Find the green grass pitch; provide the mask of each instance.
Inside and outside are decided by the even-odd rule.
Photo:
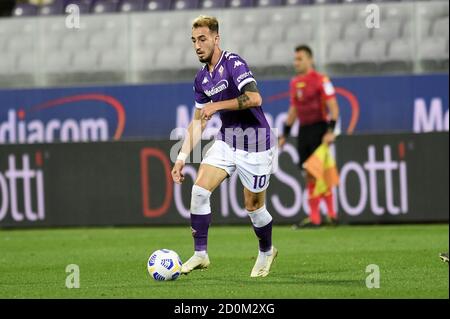
[[[218,298],[449,298],[449,275],[448,264],[441,262],[438,256],[440,252],[448,251],[449,235],[449,225],[338,226],[340,227],[293,231],[287,226],[274,226],[274,244],[279,248],[279,256],[274,262],[271,274],[265,278],[249,278],[257,252],[257,242],[251,226],[214,226],[210,227],[209,250],[211,265],[208,270],[195,271],[172,282],[154,282],[147,273],[146,264],[149,255],[156,249],[165,248],[176,250],[184,262],[191,256],[193,246],[189,227],[104,228],[36,230],[0,230],[0,298]],[[67,264],[78,264],[80,271],[80,289],[66,289]],[[380,288],[367,289],[366,284],[366,267],[371,264],[378,264],[380,272]]]

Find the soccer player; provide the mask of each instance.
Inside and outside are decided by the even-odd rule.
[[[197,178],[192,189],[190,212],[192,233],[195,251],[193,256],[182,265],[181,273],[186,274],[195,269],[207,268],[210,263],[207,251],[208,230],[211,220],[210,195],[227,178],[237,171],[244,188],[245,207],[259,241],[259,253],[255,264],[251,272],[251,277],[264,277],[269,274],[273,260],[277,255],[277,249],[272,246],[272,217],[265,207],[265,192],[269,184],[270,175],[273,171],[273,164],[276,144],[273,140],[270,128],[261,107],[262,99],[257,87],[255,79],[245,60],[236,54],[224,51],[220,47],[219,24],[216,17],[200,16],[193,21],[191,39],[198,58],[204,65],[198,72],[194,80],[195,110],[194,117],[188,128],[187,134],[172,171],[172,176],[175,183],[182,183],[184,179],[182,171],[187,157],[200,139],[207,122],[215,113],[219,113],[222,126],[213,144],[206,154],[200,165]]]
[[[290,83],[290,105],[286,122],[284,127],[283,134],[279,139],[279,146],[282,147],[286,141],[286,137],[290,134],[291,128],[297,117],[300,122],[300,127],[298,135],[298,150],[300,158],[299,166],[303,171],[303,164],[314,151],[323,143],[332,143],[335,139],[334,129],[339,113],[339,108],[335,96],[335,91],[333,86],[328,77],[317,72],[314,68],[313,52],[309,46],[301,45],[295,48],[295,54],[294,65],[297,75],[293,77]],[[313,192],[315,185],[315,180],[310,174],[306,173],[306,183],[309,197],[308,201],[310,209],[310,217],[295,225],[294,228],[301,226],[319,226],[321,223],[321,218],[319,210],[319,206],[321,198],[325,199],[329,221],[334,224],[338,219],[334,210],[332,193],[331,189],[327,191],[325,195],[313,197]]]

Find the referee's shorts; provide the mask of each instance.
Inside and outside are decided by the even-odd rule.
[[[300,169],[303,169],[303,164],[314,152],[322,143],[322,139],[328,129],[328,125],[327,122],[319,122],[314,124],[306,125],[300,125],[298,137],[298,151],[300,159],[299,163]]]

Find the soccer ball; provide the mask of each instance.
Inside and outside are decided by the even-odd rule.
[[[177,253],[174,251],[166,249],[161,249],[156,251],[151,254],[148,260],[147,267],[149,273],[154,280],[161,281],[176,280],[180,274],[182,263]]]

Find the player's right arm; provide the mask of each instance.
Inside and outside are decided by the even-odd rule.
[[[202,133],[206,126],[207,121],[201,119],[201,110],[198,108],[195,109],[194,117],[188,127],[186,136],[183,143],[179,154],[172,170],[172,177],[174,182],[180,184],[184,181],[184,175],[182,174],[182,170],[184,167],[186,158],[187,158],[193,149],[201,139]]]
[[[184,181],[184,176],[182,172],[185,164],[186,159],[197,144],[201,140],[202,133],[206,126],[208,120],[202,119],[201,110],[206,104],[210,102],[209,98],[204,94],[198,86],[196,81],[194,84],[195,102],[195,106],[196,106],[193,118],[191,122],[188,127],[186,136],[184,140],[180,151],[171,173],[174,182],[180,184]]]

